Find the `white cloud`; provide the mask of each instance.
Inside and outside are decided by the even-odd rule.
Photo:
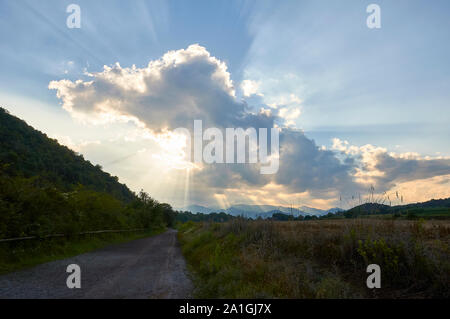
[[[64,80],[50,82],[49,88],[57,90],[57,96],[62,100],[64,109],[68,111],[73,117],[92,123],[105,123],[117,121],[132,121],[145,126],[149,129],[159,131],[184,126],[195,119],[203,119],[219,126],[224,125],[235,117],[241,116],[244,111],[244,105],[235,101],[235,91],[225,63],[210,55],[206,49],[198,45],[192,45],[185,49],[167,52],[160,60],[150,61],[147,67],[141,68],[134,66],[130,68],[122,67],[117,63],[112,66],[105,66],[102,72],[88,73],[89,80],[85,81],[81,80],[76,81]]]
[[[294,108],[283,107],[285,108],[281,108],[278,113],[278,116],[284,119],[285,119],[285,125],[288,126],[295,126],[295,120],[298,119],[301,114],[300,108],[292,107]]]
[[[252,95],[263,94],[259,97],[274,104],[277,110],[264,107],[256,112],[250,112],[247,104],[237,100],[232,80],[225,63],[214,57],[202,46],[192,45],[185,49],[167,52],[161,59],[150,61],[146,67],[122,67],[119,63],[104,67],[103,71],[87,73],[85,80],[63,80],[50,82],[49,89],[55,89],[64,109],[74,117],[88,123],[99,124],[120,122],[133,127],[114,140],[102,141],[100,145],[91,144],[78,146],[70,140],[61,141],[90,153],[89,157],[104,165],[115,169],[114,173],[120,176],[136,190],[141,182],[155,196],[164,200],[177,199],[184,202],[188,196],[193,202],[217,201],[233,202],[233,198],[224,198],[216,194],[235,194],[237,200],[242,201],[238,193],[245,194],[249,200],[260,200],[265,202],[285,200],[294,194],[308,194],[301,196],[327,204],[342,191],[359,191],[370,178],[385,185],[405,178],[401,168],[406,166],[411,171],[411,154],[396,157],[387,153],[387,150],[368,145],[362,147],[350,146],[348,142],[334,140],[334,149],[343,152],[345,158],[340,160],[333,151],[319,147],[299,130],[289,128],[301,114],[301,90],[282,90],[281,83],[271,95],[264,90],[270,82],[261,82],[249,79],[242,88],[244,93]],[[183,160],[183,141],[171,131],[181,126],[192,130],[193,120],[202,119],[205,127],[244,127],[267,128],[275,126],[276,120],[283,120],[280,136],[280,168],[278,174],[271,176],[259,174],[258,164],[210,165],[190,166]],[[424,178],[438,172],[432,167],[422,167],[416,178]],[[264,194],[258,191],[271,185],[282,193]],[[280,83],[299,79],[287,74]],[[395,177],[389,180],[384,180],[387,171]],[[395,165],[390,165],[389,159],[396,159]],[[118,161],[128,165],[117,165]],[[111,124],[109,130],[115,130]]]
[[[245,72],[248,78],[241,83],[241,88],[244,96],[250,103],[255,102],[259,104],[263,103],[272,109],[276,109],[278,117],[284,120],[283,125],[289,127],[296,127],[297,121],[301,114],[303,105],[303,99],[299,97],[303,94],[303,88],[302,81],[295,75],[290,73],[286,74],[273,75],[270,77],[254,70]]]
[[[243,80],[241,84],[241,88],[243,92],[244,97],[249,97],[252,95],[256,95],[263,96],[263,94],[258,92],[259,86],[260,85],[259,82],[254,81],[250,80]]]
[[[357,164],[355,175],[356,181],[362,184],[370,185],[374,185],[379,192],[383,192],[402,184],[409,185],[414,181],[420,184],[425,180],[450,174],[450,157],[436,156],[437,157],[423,156],[414,152],[406,152],[402,153],[390,152],[385,148],[379,147],[369,144],[361,146],[351,145],[349,142],[334,138],[332,148],[355,159]]]

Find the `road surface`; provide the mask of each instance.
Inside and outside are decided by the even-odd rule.
[[[164,233],[152,237],[136,240],[126,243],[109,246],[103,249],[65,259],[47,263],[29,269],[0,276],[0,298],[189,298],[192,290],[192,284],[188,277],[185,262],[178,244],[175,230],[169,230]],[[69,289],[66,284],[67,277],[71,275],[65,271],[69,264],[76,264],[80,266],[81,272],[81,288]]]

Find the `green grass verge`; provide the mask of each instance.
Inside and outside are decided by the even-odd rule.
[[[40,264],[56,260],[67,258],[99,249],[109,245],[127,242],[137,239],[148,237],[164,232],[166,228],[155,229],[137,232],[123,233],[115,233],[95,234],[78,236],[70,238],[57,238],[21,241],[16,242],[0,243],[0,274],[3,274],[31,267]]]
[[[239,239],[232,234],[224,238],[220,238],[210,230],[204,229],[202,223],[195,223],[190,221],[178,226],[179,231],[178,236],[182,246],[182,251],[187,261],[188,270],[191,274],[195,289],[194,294],[194,298],[234,298],[246,295],[242,290],[248,288],[246,284],[242,281],[240,268],[241,266],[239,259]]]

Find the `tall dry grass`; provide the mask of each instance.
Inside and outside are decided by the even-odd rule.
[[[195,278],[198,297],[254,298],[259,297],[304,298],[409,298],[450,297],[450,272],[449,259],[450,225],[448,221],[369,220],[359,219],[280,222],[269,221],[251,221],[238,219],[222,224],[187,224],[181,228],[180,235],[183,245],[183,249]],[[373,263],[380,264],[382,272],[382,288],[370,290],[366,286],[366,266]]]

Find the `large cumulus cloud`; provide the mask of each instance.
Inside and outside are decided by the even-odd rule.
[[[391,186],[397,181],[449,173],[449,160],[429,161],[427,162],[393,157],[385,152],[377,153],[375,161],[364,163],[364,158],[356,156],[347,150],[338,149],[346,156],[336,156],[336,152],[319,147],[301,131],[286,127],[285,116],[281,116],[276,109],[256,111],[237,99],[235,89],[225,63],[214,57],[201,45],[192,45],[185,49],[167,52],[162,58],[152,61],[145,67],[123,67],[117,63],[112,66],[105,66],[102,72],[86,73],[86,78],[75,81],[66,80],[52,81],[49,85],[49,89],[54,89],[64,108],[75,118],[94,123],[121,121],[134,121],[139,127],[155,134],[170,131],[181,126],[192,130],[194,120],[203,119],[203,127],[234,128],[241,127],[268,128],[280,126],[280,166],[277,174],[264,176],[259,173],[258,164],[220,164],[204,165],[193,173],[191,189],[200,189],[204,197],[207,191],[211,195],[225,189],[252,187],[256,188],[268,185],[282,185],[285,192],[300,193],[307,192],[315,196],[323,198],[335,196],[342,192],[357,192],[366,186],[363,179],[368,176],[384,188]],[[381,173],[364,176],[369,170]],[[362,169],[365,164],[367,170]]]
[[[388,152],[387,149],[368,144],[361,146],[350,145],[348,141],[343,141],[339,139],[335,138],[333,144],[333,148],[338,151],[353,159],[357,165],[355,168],[355,177],[362,183],[369,183],[375,187],[378,192],[384,192],[402,183],[420,180],[424,180],[439,176],[450,175],[450,158],[442,157],[423,157],[416,153],[402,153]]]
[[[275,178],[277,183],[289,186],[292,191],[301,192],[307,191],[322,196],[327,193],[334,190],[339,190],[347,192],[355,192],[361,187],[352,178],[355,168],[355,162],[350,156],[342,160],[338,159],[332,151],[319,148],[314,141],[307,138],[302,132],[294,130],[285,130],[281,136],[280,165],[279,171]]]
[[[161,59],[150,62],[145,68],[138,68],[134,65],[130,68],[122,67],[117,63],[111,67],[105,66],[102,72],[86,74],[90,78],[86,81],[79,80],[74,82],[68,80],[52,81],[48,88],[57,90],[57,96],[62,99],[64,108],[74,116],[87,121],[111,121],[123,119],[133,119],[142,123],[148,128],[155,131],[180,127],[191,127],[195,119],[202,119],[205,125],[216,127],[272,127],[274,119],[266,114],[251,114],[246,111],[246,103],[236,101],[233,84],[225,64],[211,55],[205,48],[198,45],[192,45],[185,49],[167,52]]]
[[[427,179],[435,176],[450,175],[450,159],[446,158],[437,158],[433,159],[429,158],[422,158],[415,156],[404,157],[386,153],[382,153],[377,156],[377,161],[375,167],[380,171],[384,172],[383,176],[378,177],[378,184],[381,184],[383,188],[387,189],[393,186],[397,183],[406,182],[416,180]]]

